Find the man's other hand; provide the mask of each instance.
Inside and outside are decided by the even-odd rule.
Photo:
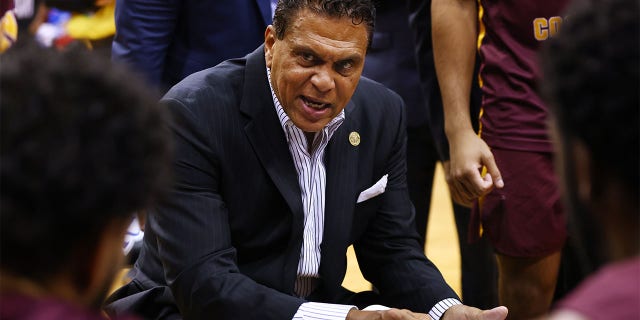
[[[502,320],[506,319],[508,311],[506,307],[502,306],[498,307],[488,310],[480,310],[480,309],[464,305],[454,305],[446,311],[441,319],[444,320]]]
[[[392,309],[381,311],[367,311],[351,309],[348,314],[346,320],[432,320],[427,314],[411,312],[411,311],[404,309]]]

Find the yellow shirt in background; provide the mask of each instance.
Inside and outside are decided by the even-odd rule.
[[[115,1],[114,1],[102,7],[94,13],[90,14],[74,14],[66,24],[66,30],[68,35],[75,39],[99,40],[111,36],[115,34]]]
[[[0,19],[0,53],[3,52],[11,46],[17,40],[18,28],[17,21],[14,14],[12,10],[8,10]]]

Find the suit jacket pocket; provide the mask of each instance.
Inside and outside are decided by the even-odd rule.
[[[356,204],[354,212],[354,217],[352,225],[353,230],[352,234],[353,240],[357,239],[364,233],[372,219],[374,219],[376,214],[380,207],[382,203],[382,195],[380,195]]]

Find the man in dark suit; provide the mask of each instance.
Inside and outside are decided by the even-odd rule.
[[[243,56],[253,50],[262,43],[265,27],[271,23],[271,6],[269,0],[118,0],[116,8],[116,34],[113,42],[112,55],[114,60],[125,62],[134,69],[146,76],[151,83],[166,90],[190,74],[213,66],[229,58]]]
[[[155,209],[148,222],[142,251],[134,269],[132,282],[111,296],[109,312],[140,310],[147,317],[202,319],[428,319],[426,312],[434,319],[481,319],[504,319],[506,308],[485,311],[461,305],[434,265],[426,259],[413,226],[413,212],[406,187],[405,164],[405,114],[401,98],[381,85],[360,77],[374,22],[375,11],[370,0],[279,1],[273,24],[265,30],[265,45],[242,59],[232,60],[189,77],[170,90],[163,100],[172,112],[177,156],[175,160],[176,184],[167,201]],[[379,291],[354,294],[341,287],[346,270],[346,248],[353,244],[364,275]],[[376,303],[409,310],[362,311],[354,308]]]

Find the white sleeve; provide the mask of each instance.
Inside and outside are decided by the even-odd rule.
[[[447,310],[454,305],[462,304],[459,300],[451,298],[447,298],[439,302],[431,309],[429,313],[428,313],[432,320],[440,320],[440,319],[445,312]]]
[[[292,320],[308,320],[313,319],[336,320],[345,320],[348,312],[352,309],[357,307],[350,305],[333,304],[312,302],[302,303]]]

